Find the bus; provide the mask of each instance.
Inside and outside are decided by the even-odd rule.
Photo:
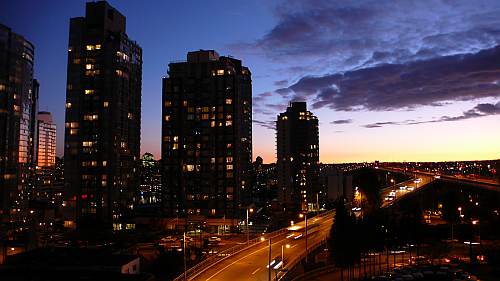
[[[285,237],[287,238],[296,240],[301,238],[305,236],[305,225],[294,225],[287,228],[289,234]],[[308,227],[307,235],[311,235],[319,231],[319,228],[320,224],[318,223],[308,223],[307,229]]]

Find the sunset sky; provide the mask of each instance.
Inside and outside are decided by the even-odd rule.
[[[143,48],[142,152],[151,152],[159,158],[161,133],[161,77],[166,74],[169,61],[185,59],[187,52],[200,49],[214,49],[222,55],[233,55],[252,70],[253,88],[253,157],[262,156],[265,162],[275,162],[275,142],[274,121],[291,100],[306,100],[309,108],[320,119],[320,162],[327,163],[374,161],[430,161],[500,159],[500,25],[500,1],[298,1],[192,1],[108,1],[127,17],[127,34]],[[35,76],[40,82],[40,110],[50,110],[55,116],[58,128],[58,155],[62,155],[64,146],[64,112],[69,18],[85,15],[85,1],[35,1],[18,0],[0,2],[0,21],[35,44]]]

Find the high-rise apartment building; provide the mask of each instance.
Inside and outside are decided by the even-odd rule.
[[[185,218],[190,222],[207,222],[208,226],[229,227],[237,224],[237,219],[243,212],[240,205],[241,192],[250,187],[247,179],[252,157],[252,95],[251,74],[248,68],[243,66],[241,60],[230,57],[221,56],[213,50],[201,50],[187,53],[187,61],[170,63],[167,77],[163,79],[162,161],[163,209],[167,216]]]
[[[21,36],[15,33],[8,27],[0,24],[0,222],[14,222],[23,220],[27,216],[28,204],[33,187],[34,171],[34,156],[35,122],[39,85],[33,77],[34,63],[34,45]]]
[[[89,222],[93,227],[102,222],[102,226],[120,228],[130,215],[133,208],[133,197],[138,187],[137,166],[140,154],[141,104],[142,50],[137,43],[129,39],[126,33],[126,19],[122,14],[104,1],[86,3],[86,17],[71,18],[70,23],[68,54],[65,137],[65,184],[66,226],[72,226],[75,221],[81,226]]]
[[[318,118],[306,109],[306,102],[292,102],[286,110],[277,117],[277,160],[278,182],[278,199],[284,208],[296,210],[310,210],[315,206],[318,190],[319,138]]]
[[[53,121],[51,113],[44,111],[39,111],[37,117],[38,123],[37,132],[38,138],[37,136],[36,149],[37,153],[36,155],[37,167],[40,169],[53,169],[55,165],[56,149],[56,125]]]

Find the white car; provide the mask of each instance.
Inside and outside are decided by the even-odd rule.
[[[214,236],[210,237],[208,239],[209,242],[220,242],[221,240],[221,238]]]

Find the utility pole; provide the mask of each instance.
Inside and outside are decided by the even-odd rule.
[[[272,255],[271,248],[272,244],[271,242],[272,238],[270,236],[269,241],[269,245],[268,262],[268,281],[271,281],[271,253]]]
[[[305,240],[306,254],[305,259],[307,265],[308,262],[308,232],[307,215],[307,211],[306,209],[305,218]]]
[[[184,231],[183,236],[183,251],[184,267],[184,281],[188,280],[187,279],[187,272],[186,255],[186,234]]]

